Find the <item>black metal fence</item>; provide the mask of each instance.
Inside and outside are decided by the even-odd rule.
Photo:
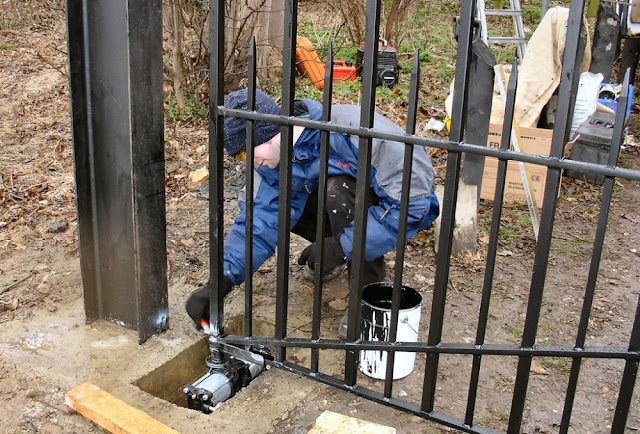
[[[252,142],[255,121],[268,120],[282,125],[280,177],[279,228],[290,227],[292,132],[294,124],[322,131],[322,147],[319,204],[325,200],[329,132],[339,132],[359,136],[359,146],[354,250],[350,285],[348,334],[344,341],[322,339],[320,335],[322,284],[318,272],[314,282],[312,332],[308,339],[288,337],[289,253],[290,233],[280,230],[278,241],[275,336],[253,336],[252,331],[252,278],[248,272],[245,284],[244,336],[220,335],[219,340],[236,345],[266,345],[276,348],[273,365],[445,425],[467,432],[485,432],[475,413],[482,360],[488,356],[517,357],[517,368],[507,432],[519,432],[522,423],[533,357],[570,358],[571,366],[560,427],[561,432],[568,432],[582,362],[593,357],[624,360],[624,371],[611,427],[611,432],[623,432],[630,411],[640,355],[640,304],[637,310],[629,342],[618,347],[589,347],[585,342],[615,178],[640,180],[640,171],[621,168],[616,165],[622,139],[627,93],[620,100],[608,165],[599,165],[563,159],[572,117],[581,57],[579,53],[584,1],[573,1],[570,11],[552,147],[550,156],[531,155],[508,150],[517,73],[510,80],[502,146],[496,149],[463,141],[476,1],[461,1],[455,87],[449,140],[436,140],[415,135],[417,101],[420,71],[417,54],[412,73],[406,135],[388,134],[372,130],[375,105],[377,48],[380,18],[380,0],[367,1],[367,23],[363,63],[360,128],[347,128],[330,123],[332,98],[332,49],[329,45],[323,99],[323,121],[313,121],[293,116],[298,1],[285,0],[284,54],[281,116],[253,112],[256,85],[255,46],[251,49],[249,72],[249,111],[223,108],[224,0],[211,1],[210,172],[216,175],[211,180],[210,212],[211,280],[221,288],[223,248],[223,116],[228,115],[248,119],[247,138]],[[398,240],[404,240],[407,228],[408,199],[413,145],[443,149],[448,151],[433,299],[429,316],[429,332],[426,342],[396,342],[400,293],[403,280],[404,242],[397,243],[389,342],[362,341],[359,334],[366,224],[372,140],[374,136],[406,143],[403,198]],[[574,169],[605,176],[601,207],[575,345],[540,345],[536,341],[549,258],[559,188],[563,169]],[[522,339],[520,345],[498,345],[484,343],[497,250],[506,168],[508,160],[545,165],[548,172]],[[499,168],[476,337],[472,343],[443,342],[442,335],[451,261],[454,220],[462,158],[465,153],[499,158]],[[469,355],[473,358],[465,416],[460,419],[434,410],[441,355]],[[399,350],[426,354],[422,397],[419,405],[392,396],[394,355]],[[383,392],[372,390],[357,383],[358,351],[368,349],[388,351],[388,362]],[[246,239],[247,269],[251,269],[252,235],[253,157],[248,146],[246,177],[248,219]],[[323,373],[319,353],[325,350],[344,351],[344,378],[337,378]],[[223,292],[213,291],[211,309],[212,330],[222,332],[224,323]],[[311,349],[310,368],[287,359],[287,348]],[[324,213],[321,208],[318,217],[318,239],[323,239]],[[623,89],[628,89],[628,76]]]
[[[252,142],[255,121],[268,120],[282,125],[280,177],[279,228],[290,227],[293,125],[319,129],[322,139],[319,203],[325,203],[329,133],[338,132],[359,136],[355,236],[350,281],[348,334],[345,341],[321,338],[323,287],[318,274],[314,283],[311,333],[306,339],[289,336],[289,231],[280,231],[278,241],[275,325],[274,336],[253,335],[253,279],[249,272],[245,280],[244,335],[225,335],[224,293],[214,290],[211,305],[212,346],[221,341],[235,345],[266,345],[275,348],[273,365],[462,431],[487,432],[476,410],[482,404],[482,370],[492,358],[516,364],[506,431],[518,432],[523,424],[534,358],[546,357],[570,361],[559,431],[570,431],[583,366],[594,360],[610,360],[622,367],[615,407],[609,420],[611,432],[624,432],[629,415],[639,414],[634,390],[640,359],[640,302],[634,299],[628,341],[611,346],[589,346],[587,340],[615,179],[640,180],[640,171],[618,167],[617,160],[622,140],[629,77],[623,83],[607,165],[590,164],[563,158],[570,127],[579,73],[584,0],[571,1],[555,125],[549,157],[511,151],[509,145],[517,73],[511,74],[501,148],[464,142],[475,9],[475,0],[461,0],[455,85],[449,140],[437,140],[415,135],[420,71],[417,54],[412,74],[406,134],[383,133],[373,129],[381,0],[367,0],[367,23],[363,61],[360,127],[345,127],[330,123],[332,90],[331,67],[326,68],[322,122],[293,116],[298,1],[285,0],[282,115],[264,115],[251,110],[256,86],[255,45],[251,51],[249,77],[250,111],[224,109],[224,0],[210,1],[210,202],[210,278],[214,288],[222,288],[224,178],[222,117],[232,115],[249,120],[247,139]],[[69,50],[81,266],[87,319],[107,318],[138,330],[140,342],[168,327],[162,122],[162,33],[160,1],[134,2],[68,0]],[[414,146],[447,150],[447,158],[439,242],[426,342],[396,342],[406,246],[400,241],[396,250],[389,342],[364,341],[359,334],[369,185],[372,138],[382,138],[406,143],[398,240],[406,239],[411,155]],[[546,345],[538,340],[545,291],[548,287],[552,242],[562,170],[571,169],[605,177],[594,241],[589,247],[591,259],[573,344]],[[495,300],[494,287],[507,161],[516,161],[546,166],[548,171],[520,344],[492,344],[486,339],[491,301]],[[497,157],[499,164],[483,282],[474,339],[457,342],[443,339],[451,275],[454,222],[462,160],[465,155]],[[472,359],[463,418],[438,410],[435,399],[450,400],[439,395],[444,362],[451,355]],[[425,358],[421,396],[414,402],[393,393],[392,363],[398,351],[414,352]],[[382,391],[358,382],[358,353],[366,349],[388,352],[389,361]],[[246,174],[247,222],[246,269],[251,269],[253,186],[252,147],[248,147]],[[322,354],[344,354],[344,377],[330,375],[323,369]],[[308,367],[288,356],[287,349],[309,349],[311,355]],[[318,213],[318,232],[322,235],[325,213]],[[332,50],[329,46],[327,66],[332,66]]]

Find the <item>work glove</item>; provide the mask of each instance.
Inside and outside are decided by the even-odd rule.
[[[336,237],[326,237],[324,240],[324,248],[323,267],[321,273],[322,281],[330,280],[338,276],[344,268],[346,261],[346,257],[339,241]],[[298,260],[298,265],[307,265],[311,270],[315,272],[315,267],[320,259],[320,252],[319,243],[316,241],[303,250]]]
[[[198,330],[202,329],[201,321],[204,319],[207,323],[209,322],[210,298],[210,293],[211,289],[210,284],[207,284],[192,293],[188,299],[185,307],[188,314],[194,322]],[[232,290],[233,285],[230,279],[225,276],[223,278],[222,289],[225,296]]]

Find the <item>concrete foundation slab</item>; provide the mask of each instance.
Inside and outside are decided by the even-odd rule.
[[[182,433],[246,433],[251,432],[270,433],[307,432],[321,414],[326,410],[393,427],[399,432],[417,432],[436,425],[417,417],[365,400],[353,395],[279,369],[271,369],[259,377],[234,397],[223,403],[210,415],[191,410],[144,391],[136,385],[146,375],[180,356],[199,359],[186,361],[184,365],[205,364],[197,350],[204,340],[201,333],[197,332],[184,312],[183,307],[186,296],[195,288],[185,285],[170,288],[170,323],[167,332],[152,337],[142,345],[138,344],[137,332],[101,319],[86,325],[82,298],[59,305],[58,311],[42,313],[29,320],[4,323],[0,340],[0,358],[5,366],[13,365],[18,374],[23,373],[25,378],[37,378],[51,389],[59,389],[65,393],[82,383],[89,382],[127,404],[140,410],[164,425]],[[59,402],[54,403],[61,417],[84,419],[64,404],[64,395],[60,394]],[[6,402],[0,401],[0,414],[13,408]],[[166,371],[166,376],[181,375],[176,367],[176,372]],[[11,428],[0,424],[0,431]]]

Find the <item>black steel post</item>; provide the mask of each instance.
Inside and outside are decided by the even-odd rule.
[[[103,318],[138,331],[139,343],[168,327],[168,305],[166,263],[166,231],[164,175],[162,63],[162,33],[161,0],[151,0],[147,2],[94,0],[67,0],[70,79],[80,258],[87,321]]]
[[[616,4],[601,1],[598,6],[597,15],[595,26],[591,51],[591,59],[590,71],[595,74],[600,73],[603,75],[603,81],[608,83],[611,77],[612,69],[619,51],[620,37],[620,19],[616,10]]]
[[[625,38],[622,49],[620,63],[619,67],[618,82],[622,82],[626,70],[630,68],[630,84],[634,84],[638,62],[640,58],[640,38],[635,37],[633,38]]]
[[[575,347],[578,350],[584,349],[596,287],[607,224],[609,216],[610,206],[613,194],[614,178],[606,177],[604,183],[600,213],[596,230],[592,255],[577,335]],[[615,123],[615,129],[612,133],[612,143],[609,155],[608,165],[612,166],[616,165],[624,133],[623,127],[626,113],[626,105],[628,94],[629,77],[628,72],[625,77],[623,90],[619,102]],[[568,432],[578,383],[582,360],[581,358],[573,358],[560,428],[560,432],[564,433]]]
[[[475,85],[470,87],[469,91],[465,132],[465,142],[475,144],[486,145],[488,136],[493,95],[493,86],[495,73],[493,68],[496,63],[495,57],[489,48],[481,39],[477,37],[472,44],[470,77]],[[465,184],[477,186],[477,196],[479,200],[485,161],[483,156],[475,154],[465,154],[462,172],[462,180]]]
[[[321,130],[320,164],[318,188],[318,202],[316,234],[316,241],[321,252],[317,269],[322,270],[323,266],[326,213],[327,178],[330,140],[330,132]],[[332,108],[333,72],[333,45],[330,41],[328,48],[327,57],[325,65],[322,120],[330,123]],[[319,339],[320,335],[322,304],[322,273],[315,273],[314,278],[312,333],[311,339],[315,340]],[[311,368],[312,372],[318,372],[319,366],[319,351],[316,349],[311,349]]]
[[[280,188],[278,225],[279,229],[277,255],[277,269],[275,331],[275,336],[284,339],[287,334],[287,321],[289,286],[289,255],[291,211],[292,190],[291,192],[292,178],[293,130],[292,125],[283,125],[281,131],[281,140],[279,174],[279,188]],[[295,59],[298,0],[285,0],[284,23],[282,99],[282,116],[292,116],[294,112],[293,105],[295,94]],[[275,353],[275,360],[282,361],[286,358],[286,347],[277,347]]]
[[[223,160],[224,156],[223,137],[223,125],[224,115],[217,109],[224,103],[224,26],[225,0],[211,0],[210,6],[211,14],[209,23],[210,75],[209,108],[209,160],[210,186],[209,209],[209,229],[210,249],[209,256],[210,274],[209,279],[212,289],[210,297],[210,324],[212,335],[216,337],[222,335],[224,322],[224,291],[218,289],[223,288],[223,254],[224,226],[223,213],[224,195]]]
[[[559,88],[556,121],[552,139],[551,157],[561,158],[569,135],[583,55],[584,41],[581,35],[583,22],[584,0],[572,0],[567,23],[566,41],[562,69],[562,77]],[[545,190],[540,226],[536,249],[533,271],[521,346],[530,349],[535,343],[549,258],[559,188],[561,177],[561,170],[549,167]],[[509,432],[517,432],[520,428],[524,411],[532,357],[523,356],[519,358],[508,428]]]
[[[489,309],[493,284],[503,203],[507,169],[507,160],[501,158],[498,164],[489,242],[487,252],[482,298],[479,311],[478,322],[475,344],[479,346],[484,345],[489,314]],[[505,150],[509,149],[514,116],[518,69],[517,58],[513,63],[512,69],[508,84],[501,142],[501,149]],[[481,356],[476,354],[473,359],[472,371],[470,380],[465,422],[469,426],[473,425],[475,407],[480,376]]]
[[[254,120],[247,120],[246,141],[251,146],[246,146],[245,183],[246,195],[245,228],[245,271],[245,286],[244,333],[246,337],[252,335],[253,303],[253,233],[254,211],[254,154],[255,128]],[[248,95],[247,108],[250,112],[255,110],[255,104],[257,85],[257,56],[255,35],[251,39],[248,63]]]
[[[621,432],[625,430],[626,424],[630,409],[639,367],[639,360],[626,360],[612,425],[611,432]],[[616,165],[621,146],[623,142],[626,114],[626,109],[629,96],[629,88],[631,77],[630,69],[628,69],[622,81],[622,89],[617,109],[614,127],[612,134],[612,144],[608,161],[608,165]],[[608,220],[608,206],[612,198],[613,193],[614,179],[606,176],[605,183],[605,189],[602,200],[608,202],[601,213],[598,224],[599,229],[596,240],[597,248],[592,259],[592,265],[590,269],[590,275],[594,275],[592,284],[595,290],[595,283],[600,255],[604,241],[604,234]],[[629,352],[639,353],[640,349],[640,297],[637,303],[635,316],[628,348]]]
[[[544,17],[549,8],[549,0],[542,0],[541,11],[541,19]]]
[[[461,161],[461,152],[448,152],[443,205],[441,216],[441,223],[432,308],[430,318],[429,335],[427,341],[429,345],[437,345],[441,341],[445,310],[453,235]],[[462,2],[461,12],[460,29],[457,52],[456,73],[454,80],[454,96],[451,119],[450,139],[455,142],[462,142],[464,130],[469,83],[471,49],[473,34],[473,29],[476,6],[476,0],[467,0]],[[421,409],[426,412],[432,412],[435,401],[436,385],[439,360],[439,354],[429,354],[426,361]]]
[[[414,145],[405,144],[402,185],[401,206],[399,219],[398,236],[396,247],[396,255],[391,310],[390,326],[388,339],[392,342],[396,342],[401,297],[403,270],[407,232],[409,210],[410,192],[413,162]],[[410,87],[406,130],[407,134],[413,135],[416,128],[420,71],[419,52],[417,49],[414,54],[414,62],[412,70]],[[393,373],[395,361],[395,351],[387,352],[387,363],[385,376],[384,397],[391,397],[393,382]]]
[[[358,150],[358,170],[356,184],[356,203],[354,221],[354,233],[351,274],[350,279],[350,292],[348,312],[347,342],[353,342],[358,338],[360,319],[360,309],[366,245],[366,234],[371,167],[371,150],[372,138],[359,137]],[[376,82],[376,71],[378,59],[379,26],[380,20],[381,0],[367,0],[365,47],[363,62],[362,89],[362,100],[360,126],[366,128],[373,127],[375,108]],[[345,383],[349,385],[355,385],[357,376],[357,355],[355,351],[347,351],[345,358]]]

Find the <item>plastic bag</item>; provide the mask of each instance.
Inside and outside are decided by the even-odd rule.
[[[573,140],[576,131],[596,110],[601,83],[604,77],[600,72],[596,74],[589,72],[581,72],[577,93],[570,133],[570,140]]]

